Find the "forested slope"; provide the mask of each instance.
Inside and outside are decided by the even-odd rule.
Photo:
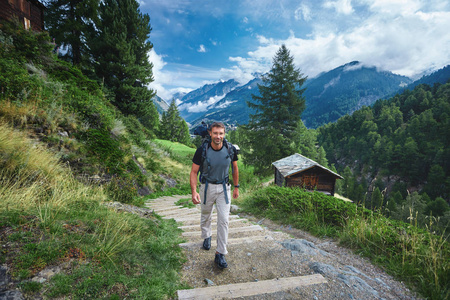
[[[449,139],[450,125],[450,83],[445,84],[437,84],[432,87],[425,85],[419,85],[413,90],[408,90],[387,100],[379,100],[371,107],[365,107],[357,111],[352,115],[343,117],[336,122],[319,128],[318,140],[320,145],[325,148],[329,162],[334,163],[346,178],[353,176],[356,180],[350,184],[347,180],[342,191],[356,201],[371,201],[366,195],[377,188],[381,191],[386,189],[383,196],[392,198],[396,193],[397,204],[403,204],[402,199],[406,198],[408,194],[416,191],[425,197],[425,204],[429,204],[437,198],[439,203],[435,209],[428,209],[428,213],[441,215],[448,209],[448,205],[442,207],[442,199],[449,200],[450,194],[450,143]]]

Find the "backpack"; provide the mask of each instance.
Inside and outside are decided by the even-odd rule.
[[[202,125],[198,126],[194,131],[194,135],[198,135],[202,137],[203,139],[207,136],[209,136],[208,131],[208,125],[204,122],[202,122]]]

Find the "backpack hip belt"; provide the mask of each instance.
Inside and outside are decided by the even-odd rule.
[[[203,204],[206,204],[206,198],[207,194],[208,184],[222,184],[224,193],[225,199],[226,204],[229,204],[228,194],[227,192],[226,185],[227,185],[229,181],[229,177],[226,177],[225,179],[220,182],[209,182],[205,179],[202,179],[202,183],[206,184],[205,185],[204,195],[204,199]]]

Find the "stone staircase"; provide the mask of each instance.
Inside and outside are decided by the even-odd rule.
[[[212,246],[210,251],[203,250],[200,228],[200,205],[193,208],[186,208],[173,204],[178,200],[190,196],[169,196],[149,201],[146,206],[165,219],[174,219],[183,231],[182,236],[185,241],[179,245],[185,249],[185,253],[188,259],[184,266],[182,273],[182,279],[194,289],[181,290],[177,291],[178,299],[228,299],[232,298],[249,299],[293,299],[313,295],[303,290],[309,286],[316,286],[327,282],[321,274],[312,274],[303,268],[300,263],[290,263],[291,252],[281,246],[281,241],[292,238],[284,233],[269,230],[263,227],[237,215],[230,214],[228,249],[229,253],[226,258],[229,265],[227,269],[221,270],[214,265],[214,255],[216,244],[216,213],[213,213],[213,225]]]

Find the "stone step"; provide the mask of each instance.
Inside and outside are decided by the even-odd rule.
[[[233,219],[229,220],[229,228],[232,228],[236,227],[253,225],[251,222],[245,219],[240,218],[238,219]],[[200,227],[200,226],[198,221],[197,224],[191,225],[187,225],[179,226],[177,227],[185,232],[198,231]],[[216,230],[217,226],[217,222],[213,222],[212,225],[212,230]]]
[[[233,228],[229,228],[228,232],[230,233],[228,234],[243,232],[261,231],[265,231],[264,230],[261,226],[257,225],[252,225],[250,226],[244,226]],[[184,232],[183,231],[182,236],[187,237],[201,237],[201,231],[192,231],[190,232]],[[213,235],[214,237],[214,232]]]
[[[201,212],[195,208],[192,209],[188,208],[184,208],[182,209],[175,209],[161,212],[160,215],[163,215],[167,217],[172,216],[182,216],[191,214],[195,214],[197,215]]]
[[[200,211],[198,214],[188,215],[189,216],[171,217],[163,217],[163,219],[171,219],[173,218],[177,222],[193,221],[199,224],[200,224]],[[236,215],[230,215],[229,218],[229,220],[233,219],[237,219],[240,217]],[[213,213],[212,218],[213,222],[217,220],[217,214]],[[188,224],[190,225],[196,224],[194,223],[192,224]],[[188,225],[187,224],[183,224],[186,225]]]
[[[225,299],[253,296],[273,293],[290,290],[298,287],[316,284],[326,283],[326,279],[320,274],[314,274],[312,275],[265,280],[254,282],[240,283],[209,287],[184,290],[177,290],[178,299]]]
[[[179,210],[179,211],[183,210],[187,210],[188,209],[181,206],[173,206],[171,207],[161,207],[163,208],[148,207],[151,209],[156,213],[161,214],[163,214],[167,212],[171,212],[175,210]]]
[[[229,232],[228,237],[228,239],[241,238],[251,238],[259,236],[266,236],[270,234],[268,233],[267,233],[263,230],[251,230],[249,231],[233,231]],[[188,242],[190,241],[195,242],[201,240],[201,235],[198,235],[194,236],[184,236],[183,238]],[[212,231],[212,238],[216,240],[216,231]]]
[[[262,235],[260,236],[255,236],[239,238],[229,238],[228,241],[227,245],[231,245],[244,244],[260,241],[264,241],[273,240],[273,237],[269,235]],[[197,242],[192,242],[180,243],[179,246],[185,248],[201,248],[203,245],[203,241],[195,241]],[[216,239],[212,239],[211,243],[211,247],[216,247],[217,245]]]
[[[164,207],[179,206],[173,202],[169,201],[171,202],[162,202],[148,203],[150,202],[145,203],[145,206],[150,207],[156,207],[160,208]]]

